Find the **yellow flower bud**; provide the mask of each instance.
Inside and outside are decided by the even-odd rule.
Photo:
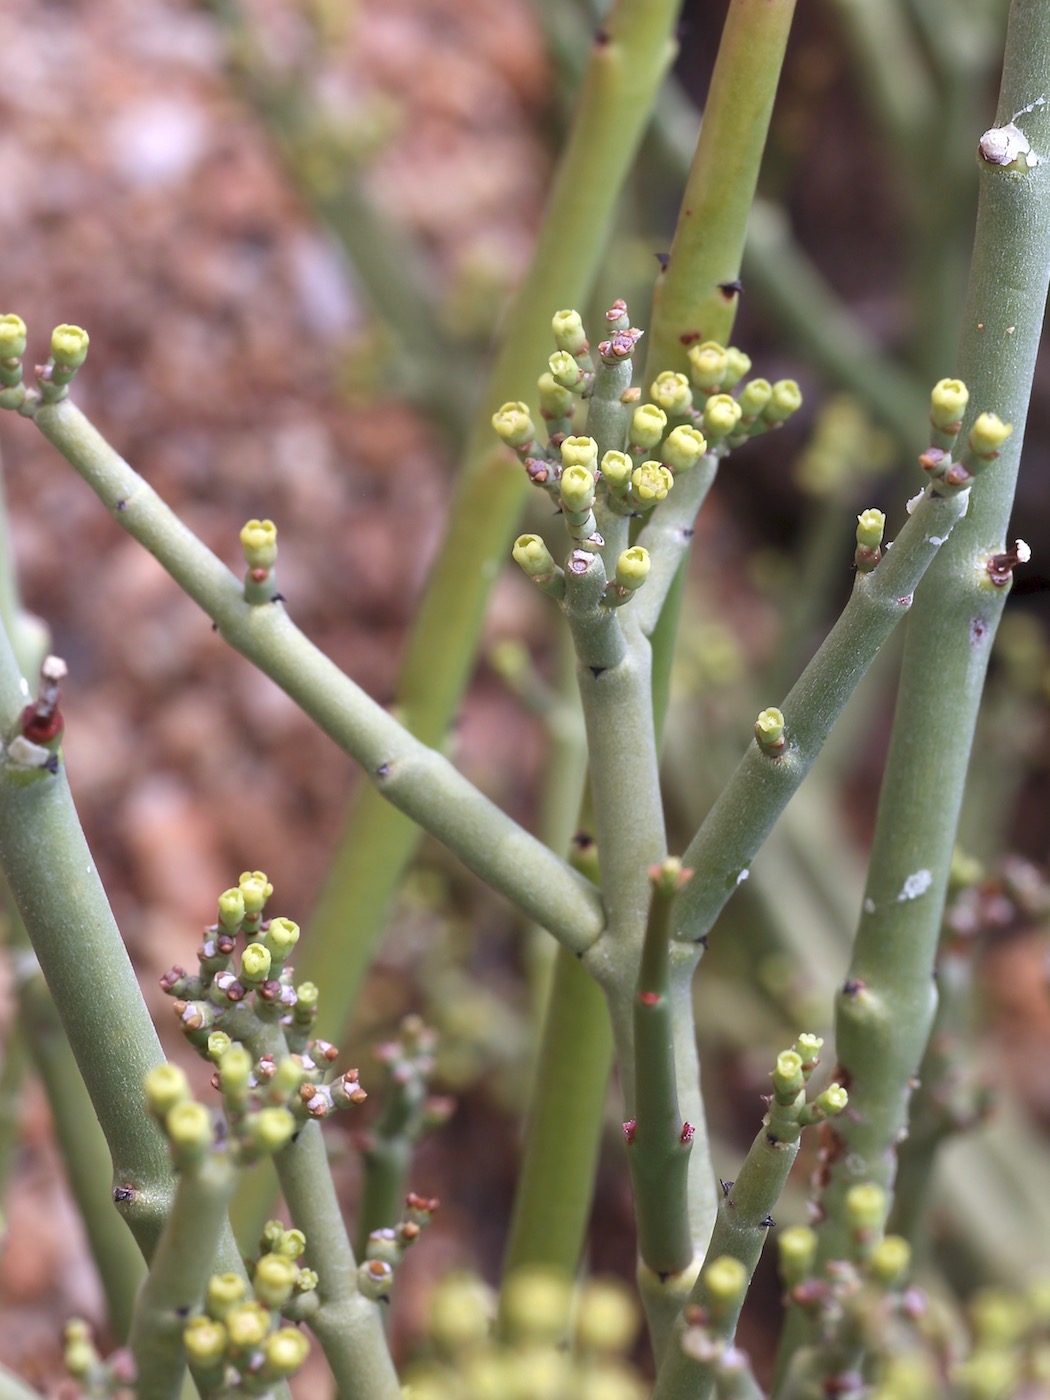
[[[270,1328],[269,1312],[259,1303],[253,1301],[244,1303],[231,1309],[226,1313],[224,1321],[230,1345],[239,1351],[249,1351],[261,1345],[269,1332]]]
[[[626,1352],[632,1345],[637,1335],[640,1323],[639,1310],[634,1296],[624,1283],[614,1278],[589,1278],[581,1287],[574,1320],[575,1339],[578,1346],[585,1351],[607,1353]]]
[[[705,430],[709,436],[719,439],[731,435],[735,430],[742,416],[742,412],[739,403],[728,394],[717,394],[708,399],[704,407],[703,422]]]
[[[620,553],[616,564],[615,579],[618,586],[633,591],[643,585],[650,571],[651,561],[647,550],[640,546],[634,546]]]
[[[885,513],[873,507],[862,512],[858,517],[858,526],[856,534],[857,544],[868,548],[878,548],[882,543],[885,527]]]
[[[183,1332],[183,1341],[190,1364],[205,1370],[211,1370],[218,1366],[224,1359],[228,1340],[226,1330],[222,1323],[201,1314],[190,1319]]]
[[[1013,432],[1012,425],[1006,424],[994,413],[985,412],[979,415],[970,432],[968,440],[971,451],[978,457],[986,459],[994,458],[1000,448]]]
[[[217,1320],[222,1320],[230,1310],[239,1305],[247,1295],[248,1286],[246,1280],[239,1274],[230,1272],[210,1276],[206,1289],[205,1306],[209,1316]]]
[[[781,711],[776,707],[770,707],[760,712],[755,724],[755,736],[761,748],[770,753],[778,752],[784,748],[785,719]]]
[[[242,872],[239,878],[239,885],[244,901],[246,913],[250,915],[259,914],[273,893],[273,885],[268,881],[264,872],[258,871]]]
[[[271,569],[278,555],[277,540],[277,529],[273,521],[252,518],[241,528],[240,537],[246,563],[252,569]]]
[[[615,496],[622,496],[628,488],[634,468],[632,460],[622,452],[610,450],[602,456],[600,468],[602,477],[610,493]]]
[[[553,572],[556,566],[552,555],[544,542],[539,536],[532,534],[525,534],[518,537],[513,547],[513,557],[515,561],[529,577],[538,577]]]
[[[574,309],[559,310],[552,319],[552,330],[557,348],[575,356],[587,349],[588,343],[581,316]]]
[[[305,1334],[296,1328],[288,1326],[278,1329],[267,1338],[264,1347],[265,1367],[268,1375],[275,1377],[289,1377],[299,1370],[304,1363],[310,1351],[309,1341]]]
[[[281,1309],[291,1296],[298,1276],[298,1266],[290,1259],[279,1254],[270,1253],[259,1259],[252,1277],[252,1286],[256,1298],[271,1309]]]
[[[709,1299],[725,1304],[733,1304],[739,1299],[746,1288],[748,1280],[748,1272],[746,1267],[739,1259],[724,1254],[703,1268],[702,1277]]]
[[[68,370],[76,371],[86,361],[89,345],[89,337],[87,332],[78,326],[67,324],[61,324],[53,330],[51,340],[51,353],[56,365]]]
[[[573,354],[564,350],[559,350],[552,354],[548,359],[549,371],[555,383],[564,389],[570,389],[579,383],[581,375],[581,369]]]
[[[691,470],[707,451],[708,445],[704,435],[696,428],[690,425],[679,425],[673,429],[664,442],[661,451],[662,462],[675,472]]]
[[[165,1130],[174,1148],[181,1153],[194,1154],[207,1150],[213,1142],[213,1131],[210,1112],[203,1104],[190,1100],[175,1105],[164,1118]]]
[[[726,349],[716,342],[708,341],[691,347],[688,354],[692,382],[697,388],[707,391],[719,388],[724,381],[728,367],[728,357]]]
[[[27,327],[22,318],[12,313],[0,315],[0,360],[18,360],[26,353]]]
[[[637,407],[634,411],[628,436],[631,445],[648,451],[654,449],[662,439],[667,423],[667,414],[653,403]]]
[[[245,947],[241,956],[241,974],[245,981],[256,982],[264,981],[269,976],[272,960],[270,950],[261,943],[251,943]]]
[[[581,467],[593,472],[597,462],[597,443],[593,438],[586,436],[568,436],[562,441],[561,450],[563,468]]]
[[[642,506],[647,507],[658,503],[666,498],[674,483],[674,479],[670,470],[657,461],[648,461],[642,463],[632,474],[631,481],[635,497]]]
[[[966,386],[960,379],[945,379],[938,381],[931,393],[931,421],[937,430],[947,433],[957,432],[969,399],[969,392]]]
[[[237,887],[227,890],[219,896],[218,904],[219,914],[219,922],[224,929],[233,930],[237,929],[244,918],[245,908],[243,892]]]
[[[491,422],[494,429],[503,442],[512,447],[524,446],[535,438],[535,430],[528,406],[521,401],[504,403],[492,417]]]
[[[190,1089],[187,1075],[175,1064],[166,1063],[156,1067],[147,1074],[145,1082],[145,1090],[149,1111],[162,1120],[174,1107],[190,1099]]]
[[[867,1231],[880,1228],[884,1219],[887,1205],[886,1194],[881,1186],[873,1182],[856,1184],[848,1191],[845,1202],[847,1218],[851,1229],[855,1231]]]
[[[763,421],[772,425],[784,421],[798,411],[802,403],[802,394],[796,381],[784,379],[773,384],[770,399],[762,413]]]
[[[654,403],[670,417],[679,416],[689,413],[693,398],[688,378],[683,374],[670,371],[660,373],[650,387],[650,395]]]
[[[595,498],[595,477],[584,465],[573,465],[566,468],[560,480],[560,496],[563,508],[571,514],[584,513],[590,510]]]

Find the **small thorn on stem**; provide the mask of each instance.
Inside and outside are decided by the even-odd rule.
[[[1003,587],[1009,583],[1014,569],[1019,564],[1029,563],[1031,556],[1031,548],[1024,540],[1016,540],[1013,549],[992,555],[988,560],[987,569],[990,580],[997,587]]]
[[[24,708],[21,719],[21,730],[25,738],[38,745],[50,745],[62,735],[63,721],[59,706],[61,682],[69,672],[63,659],[50,654],[42,663],[36,701]]]

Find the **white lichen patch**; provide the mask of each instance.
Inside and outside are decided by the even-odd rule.
[[[897,902],[906,902],[919,898],[928,891],[932,884],[933,880],[932,872],[928,869],[921,869],[907,876],[897,897]]]

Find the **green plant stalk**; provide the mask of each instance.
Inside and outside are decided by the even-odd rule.
[[[417,1073],[402,1083],[389,1076],[385,1089],[387,1099],[380,1117],[368,1134],[361,1154],[363,1173],[356,1235],[358,1252],[364,1255],[372,1230],[395,1226],[401,1217],[409,1172],[417,1141],[423,1129],[422,1117],[426,1090],[425,1081]]]
[[[31,1054],[22,1027],[14,1022],[4,1040],[0,1065],[0,1200],[6,1200],[21,1139],[21,1098]],[[7,900],[6,917],[10,923],[17,918],[17,913]],[[10,955],[10,940],[4,939],[4,945]],[[17,964],[17,958],[10,959]],[[16,977],[19,970],[16,965]]]
[[[628,1131],[628,1157],[634,1193],[639,1255],[646,1268],[659,1277],[683,1272],[693,1263],[694,1251],[688,1208],[688,1170],[693,1128],[683,1120],[678,1101],[671,994],[669,917],[674,886],[654,874],[652,900],[644,940],[633,1009],[635,1072],[637,1099],[634,1122]]]
[[[841,1199],[854,1180],[869,1179],[892,1186],[898,1137],[906,1127],[911,1084],[927,1043],[937,997],[932,975],[969,755],[989,653],[1008,589],[991,587],[982,562],[1001,546],[1011,511],[1050,271],[1050,164],[1040,163],[1019,173],[981,162],[978,221],[958,369],[976,406],[992,406],[1015,429],[933,570],[909,621],[893,735],[883,783],[867,886],[848,979],[836,1006],[836,1043],[851,1095],[850,1118],[835,1125],[842,1155],[832,1164],[821,1243],[823,1258],[841,1251]],[[1011,4],[997,123],[1006,123],[1037,93],[1050,91],[1050,10],[1025,0]],[[1050,145],[1050,119],[1045,104],[1018,119],[1037,152]]]
[[[111,1152],[114,1188],[122,1188],[116,1206],[148,1260],[156,1244],[174,1193],[174,1180],[164,1136],[145,1115],[142,1086],[146,1073],[164,1060],[158,1040],[77,818],[63,767],[27,782],[6,763],[0,765],[0,867],[33,945]],[[20,673],[5,631],[0,630],[0,731],[7,737],[15,732],[25,700]],[[239,1259],[228,1236],[223,1242],[223,1267],[238,1267]]]
[[[109,1324],[116,1342],[123,1343],[130,1328],[136,1293],[145,1272],[141,1253],[113,1207],[110,1154],[57,1011],[17,914],[13,912],[14,971],[20,1030],[33,1065],[44,1086],[70,1190],[77,1205],[106,1298]]]
[[[778,1202],[798,1153],[801,1134],[807,1124],[823,1120],[824,1108],[806,1103],[805,1081],[812,1069],[802,1071],[791,1084],[782,1084],[774,1073],[774,1093],[770,1096],[768,1111],[735,1180],[722,1183],[717,1216],[707,1255],[709,1262],[730,1256],[745,1266],[747,1282],[734,1300],[713,1298],[705,1270],[698,1275],[688,1302],[716,1320],[718,1334],[731,1341],[748,1288],[774,1221],[771,1213]],[[658,1370],[652,1400],[708,1400],[716,1384],[717,1365],[692,1357],[679,1345],[671,1344]],[[676,1328],[679,1338],[686,1322],[680,1318]]]
[[[186,1364],[182,1338],[188,1315],[202,1302],[208,1277],[213,1273],[215,1242],[222,1234],[236,1181],[236,1171],[227,1154],[210,1152],[200,1163],[185,1167],[180,1173],[171,1210],[155,1250],[149,1272],[138,1295],[128,1344],[136,1365],[136,1395],[139,1400],[177,1400],[181,1390]]]
[[[66,400],[51,405],[37,404],[32,419],[111,510],[116,520],[154,555],[186,593],[208,613],[225,639],[284,689],[335,742],[362,765],[385,797],[463,858],[468,866],[578,952],[597,936],[603,924],[600,901],[592,886],[479,793],[446,759],[417,740],[337,668],[294,626],[281,603],[246,604],[243,585],[184,525],[139,475],[116,453],[76,407]]]
[[[676,474],[674,488],[640,529],[636,543],[649,551],[652,561],[649,575],[630,606],[642,635],[652,638],[679,573],[688,557],[696,518],[716,477],[720,458],[714,453],[706,453],[691,470]]]
[[[873,572],[857,576],[849,601],[824,642],[780,707],[786,719],[788,746],[780,758],[770,758],[753,742],[685,851],[682,862],[696,873],[675,902],[675,937],[700,946],[793,793],[809,771],[836,720],[885,641],[912,604],[915,588],[968,506],[964,496],[942,497],[926,493],[916,506],[893,545]],[[988,486],[984,480],[971,494],[978,497]]]
[[[613,1053],[610,1018],[602,991],[573,955],[557,945],[546,986],[538,1049],[525,1121],[522,1159],[517,1179],[502,1272],[504,1279],[520,1267],[539,1265],[575,1278],[590,1219]],[[541,828],[553,850],[568,850],[574,834],[593,832],[593,818],[586,793],[587,765],[586,742],[579,707],[574,646],[567,627],[560,632],[560,702],[547,718],[551,743],[542,798]],[[549,945],[547,933],[537,929],[536,935]]]
[[[473,427],[446,535],[409,641],[398,693],[399,712],[408,728],[427,744],[442,744],[469,677],[489,591],[503,565],[527,489],[525,474],[508,469],[506,450],[493,441],[489,415],[502,402],[515,398],[541,369],[550,349],[550,317],[556,309],[584,304],[604,253],[605,235],[658,88],[673,57],[678,4],[667,0],[618,0],[592,52],[573,131],[565,147],[532,266],[505,321],[507,329]],[[346,1022],[384,926],[390,905],[419,838],[417,829],[365,787],[355,801],[348,825],[312,918],[301,967],[304,976],[327,972],[322,1033],[337,1037]]]
[[[306,1236],[305,1264],[319,1274],[320,1308],[310,1316],[309,1324],[321,1346],[336,1379],[338,1400],[400,1400],[401,1388],[386,1341],[379,1304],[364,1297],[357,1288],[357,1264],[343,1222],[319,1124],[307,1122],[290,1144],[276,1154],[275,1163],[282,1192],[293,1222]]]
[[[732,0],[721,40],[699,138],[667,266],[656,283],[645,380],[664,370],[686,371],[688,345],[710,339],[726,343],[735,315],[737,292],[731,286],[739,279],[744,237],[794,9],[794,0]]]
[[[612,1061],[612,1038],[607,1006],[601,989],[570,952],[558,948],[536,1071],[536,1087],[528,1114],[524,1149],[503,1267],[505,1277],[517,1269],[537,1264],[557,1269],[572,1278],[576,1274],[590,1211],[604,1115],[605,1093]]]
[[[911,1100],[908,1137],[898,1150],[894,1205],[886,1230],[912,1240],[920,1251],[929,1249],[929,1236],[922,1231],[932,1180],[934,1161],[943,1143],[955,1133],[973,1128],[979,1120],[977,1068],[971,1049],[976,1039],[974,968],[976,949],[972,946],[952,947],[950,935],[937,957],[937,1007],[930,1037],[920,1068],[918,1089]]]
[[[67,1182],[78,1208],[106,1299],[109,1325],[116,1340],[121,1343],[127,1338],[136,1291],[144,1274],[143,1260],[133,1237],[114,1210],[109,1180],[111,1173],[109,1149],[20,916],[7,889],[2,890],[8,921],[8,948],[12,962],[18,1010],[17,1030],[4,1048],[2,1098],[6,1114],[17,1115],[19,1086],[28,1060],[43,1084],[62,1155]],[[0,621],[11,639],[15,660],[23,676],[36,676],[50,640],[44,624],[25,613],[20,602],[2,480],[0,480]],[[6,1184],[18,1123],[5,1120],[0,1131],[0,1185]]]
[[[755,1271],[771,1228],[768,1223],[797,1156],[799,1144],[772,1140],[764,1127],[755,1138],[736,1179],[730,1184],[732,1195],[721,1200],[707,1255],[711,1261],[727,1255],[738,1259],[746,1266],[749,1280]],[[712,1393],[715,1383],[715,1367],[690,1357],[679,1345],[668,1346],[653,1392],[652,1400],[706,1400]],[[708,1300],[702,1272],[688,1301],[705,1308]],[[744,1297],[742,1293],[740,1303],[720,1327],[728,1338],[733,1335]]]

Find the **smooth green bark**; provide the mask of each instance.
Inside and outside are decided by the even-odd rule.
[[[850,1184],[864,1178],[892,1185],[896,1142],[907,1123],[909,1086],[925,1050],[937,998],[932,973],[968,762],[990,649],[1009,589],[990,584],[987,557],[1002,548],[1011,512],[1050,272],[1050,165],[1043,160],[1019,171],[979,162],[980,205],[957,373],[969,387],[971,411],[991,409],[1015,427],[998,460],[973,492],[972,504],[920,590],[909,623],[890,754],[884,776],[870,870],[846,989],[837,1000],[837,1048],[851,1094],[851,1115],[836,1126],[844,1150],[833,1168],[821,1248],[826,1257],[840,1252],[839,1204]],[[1050,118],[1045,101],[1020,115],[1032,95],[1050,91],[1050,10],[1036,0],[1015,0],[1011,10],[997,124],[1015,117],[1038,154],[1050,147]]]

